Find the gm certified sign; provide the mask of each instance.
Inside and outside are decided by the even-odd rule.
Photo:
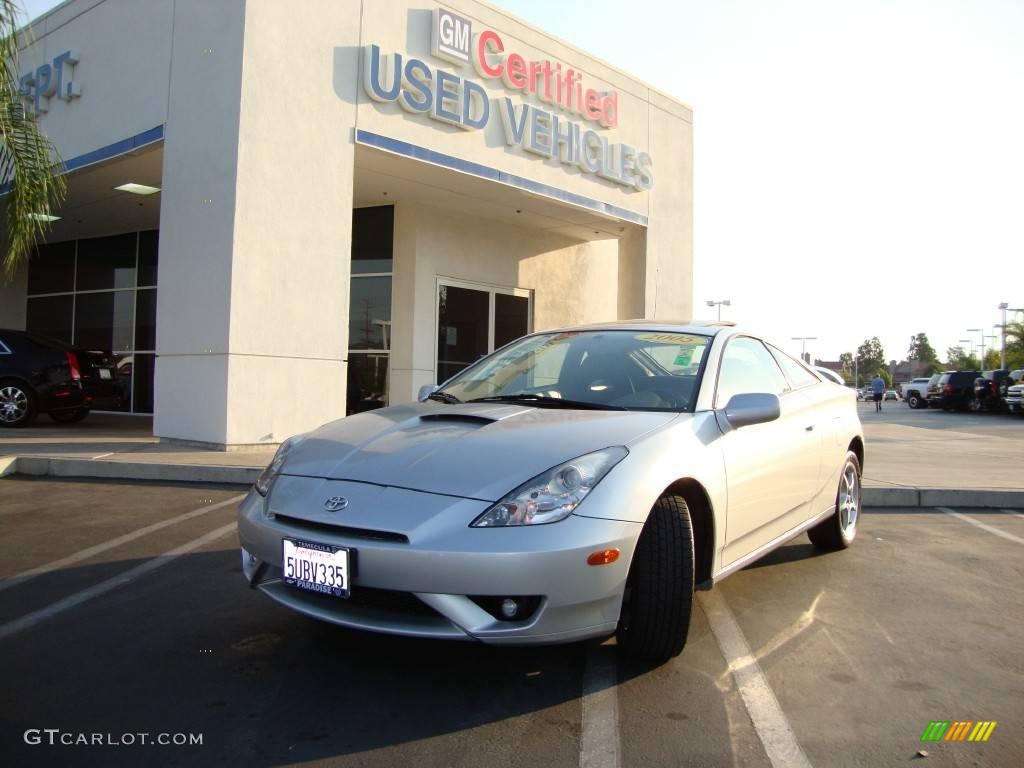
[[[434,13],[432,35],[432,52],[434,56],[461,66],[469,62],[472,36],[472,25],[470,20],[443,9],[435,8]]]

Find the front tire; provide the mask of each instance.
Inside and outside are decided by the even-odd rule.
[[[834,551],[844,549],[850,546],[856,536],[862,503],[861,469],[859,459],[854,452],[848,451],[841,473],[836,498],[836,508],[833,514],[817,525],[808,530],[808,535],[811,541],[816,547]]]
[[[0,427],[24,427],[33,421],[36,415],[35,397],[33,391],[28,387],[13,381],[0,382]]]
[[[916,394],[911,394],[907,401],[908,406],[912,409],[917,409],[921,407],[921,401],[920,397]]]
[[[642,530],[629,572],[617,639],[620,648],[629,656],[660,662],[679,655],[686,643],[692,609],[694,586],[694,541],[688,505],[683,497],[676,495],[664,495],[657,500]]]

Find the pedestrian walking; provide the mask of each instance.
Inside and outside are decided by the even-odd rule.
[[[872,381],[872,389],[876,412],[880,412],[882,409],[882,402],[886,384],[879,371]]]

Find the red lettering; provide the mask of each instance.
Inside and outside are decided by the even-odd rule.
[[[505,65],[505,73],[504,82],[511,88],[523,90],[527,85],[527,64],[523,57],[516,53],[508,55]]]
[[[585,112],[587,117],[592,120],[598,120],[602,115],[602,98],[600,94],[592,89],[587,89],[585,95]]]
[[[503,70],[503,66],[500,62],[496,67],[492,67],[487,60],[487,52],[493,52],[500,53],[504,51],[504,47],[500,37],[497,33],[491,30],[486,30],[478,35],[477,46],[477,59],[480,72],[486,76],[492,78],[501,77]]]

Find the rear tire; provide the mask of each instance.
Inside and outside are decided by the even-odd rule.
[[[686,643],[692,609],[694,586],[694,541],[688,506],[684,498],[677,495],[664,495],[655,503],[641,533],[629,572],[617,637],[620,648],[629,656],[660,662],[679,655]]]
[[[89,415],[90,411],[88,408],[80,408],[70,411],[66,410],[62,411],[52,412],[49,414],[51,419],[55,422],[60,423],[75,423],[81,421]]]
[[[31,388],[16,381],[0,381],[0,427],[23,427],[29,424],[35,419],[36,413],[35,395]]]
[[[848,451],[840,476],[836,497],[835,512],[819,524],[809,529],[808,534],[811,541],[816,547],[834,551],[848,548],[855,538],[862,505],[861,467],[857,456],[853,451]]]

